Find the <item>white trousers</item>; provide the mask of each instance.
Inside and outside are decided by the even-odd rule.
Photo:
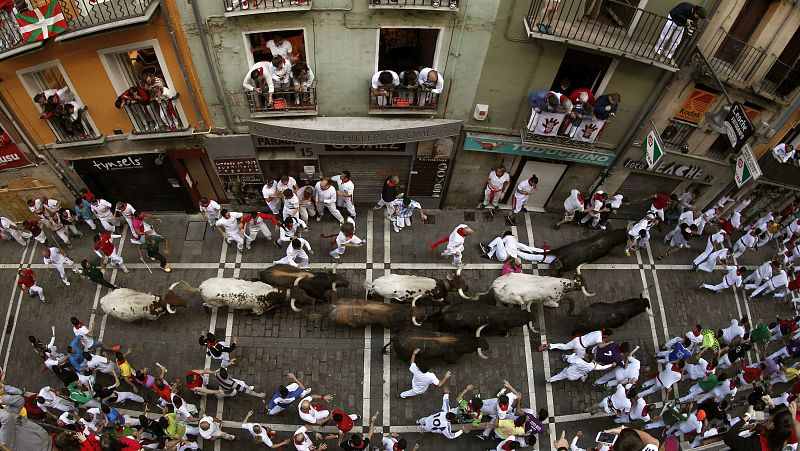
[[[262,222],[259,226],[251,225],[249,227],[249,232],[247,238],[248,242],[253,242],[258,238],[259,234],[263,235],[267,239],[272,239],[272,233],[266,223]]]
[[[723,279],[719,284],[713,285],[704,283],[702,286],[705,290],[706,289],[717,292],[724,290],[730,287],[730,286],[724,278]]]
[[[125,270],[126,268],[124,261],[115,251],[110,255],[106,257],[108,262],[116,266],[121,269]]]
[[[314,205],[310,204],[306,205],[302,204],[299,207],[299,216],[304,222],[308,223],[309,216],[316,216],[316,209]]]
[[[36,284],[32,286],[28,287],[28,291],[29,295],[37,295],[40,299],[41,300],[45,300],[45,295],[44,297],[43,289]]]
[[[273,264],[285,264],[297,267],[298,266],[301,268],[309,268],[309,258],[300,258],[298,263],[287,256],[279,260],[274,261]]]
[[[266,201],[266,197],[265,199],[266,203],[273,215],[278,215],[280,211],[280,199],[274,199],[271,201]]]
[[[338,245],[335,249],[330,252],[331,257],[332,256],[337,255],[342,256],[345,252],[346,246],[342,245]],[[360,238],[354,235],[350,240],[351,241],[347,244],[359,245],[364,241],[360,239]]]
[[[70,267],[76,273],[80,272],[75,266],[74,262],[72,260],[65,258],[61,264],[54,264],[50,266],[54,267],[59,274],[62,280],[66,283],[67,279],[65,273],[65,267]]]
[[[133,401],[137,403],[143,403],[145,402],[144,398],[135,393],[131,392],[116,391],[117,398],[116,403],[122,404],[129,400]]]
[[[356,217],[356,212],[352,198],[348,197],[337,197],[337,206],[344,207],[350,216],[354,218]]]
[[[674,53],[681,41],[685,27],[677,25],[668,15],[668,19],[660,35],[655,48],[655,52],[660,56],[664,51],[665,43],[669,40],[669,45],[666,50],[666,58],[673,58]]]
[[[395,227],[400,230],[395,230],[397,231],[401,230],[405,227],[410,227],[412,223],[411,218],[412,217],[405,217],[399,216],[394,220],[395,226]]]
[[[98,217],[98,219],[105,230],[113,233],[115,230],[116,222],[114,218],[112,217]]]
[[[44,244],[46,241],[46,236],[43,230],[42,230],[38,236],[33,237],[34,239],[35,240],[42,244]]]
[[[742,255],[744,254],[747,249],[748,248],[739,241],[738,241],[734,244],[733,251],[733,257],[737,259]]]
[[[580,224],[584,224],[588,222],[591,217],[592,220],[592,226],[595,227],[598,225],[600,218],[601,214],[595,210],[591,210],[586,212],[585,216],[581,219]]]
[[[714,249],[713,245],[709,239],[706,246],[705,250],[693,260],[693,264],[695,265],[699,265],[707,260],[708,256],[712,253]]]
[[[559,350],[572,351],[580,357],[583,358],[586,353],[586,349],[583,345],[582,347],[579,336],[564,344],[560,343],[549,344],[549,349],[553,350],[554,349]]]
[[[491,190],[487,183],[484,193],[484,197],[483,204],[485,206],[493,205],[491,206],[497,207],[499,203],[502,189],[495,190]]]
[[[318,215],[318,220],[322,220],[320,219],[323,218],[325,209],[327,209],[336,220],[341,223],[344,221],[344,217],[338,210],[335,203],[329,203],[317,202],[316,207]]]
[[[236,242],[238,251],[242,251],[244,247],[244,238],[241,233],[238,231],[237,232],[232,234],[228,234],[226,237],[226,241],[229,245],[232,242]]]
[[[13,238],[22,246],[26,246],[26,242],[23,238],[19,231],[18,231],[14,229],[5,229],[9,235]]]

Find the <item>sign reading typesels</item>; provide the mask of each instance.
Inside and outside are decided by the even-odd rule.
[[[746,140],[754,134],[755,130],[743,106],[737,102],[732,104],[731,109],[724,121],[724,126],[726,130],[728,138],[735,153],[740,151]]]
[[[440,198],[446,181],[450,166],[450,159],[428,158],[417,158],[414,160],[411,181],[409,188],[409,194],[412,198],[419,197],[431,197]]]
[[[257,159],[245,158],[239,159],[218,159],[214,161],[217,170],[220,175],[229,174],[259,174],[260,171]]]

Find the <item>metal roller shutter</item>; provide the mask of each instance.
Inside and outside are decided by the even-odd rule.
[[[380,197],[385,179],[392,174],[398,175],[402,185],[408,185],[412,156],[392,156],[382,155],[378,156],[332,155],[321,155],[319,159],[320,169],[324,175],[334,175],[342,170],[349,170],[355,186],[354,200],[357,205],[364,205],[375,204]]]
[[[631,202],[629,205],[620,209],[618,214],[622,217],[634,219],[640,219],[644,216],[651,204],[650,200],[640,201],[643,199],[648,198],[658,193],[671,194],[682,181],[680,180],[654,176],[652,175],[631,172],[623,183],[615,193],[610,193],[609,195],[617,193],[622,195]]]

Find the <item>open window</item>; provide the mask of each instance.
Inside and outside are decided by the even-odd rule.
[[[596,53],[590,53],[572,49],[568,49],[565,54],[550,88],[550,90],[564,93],[568,95],[570,92],[563,92],[561,85],[563,80],[569,80],[569,86],[568,91],[578,88],[586,88],[596,93],[608,71],[613,58],[600,55]]]
[[[291,30],[283,30],[265,31],[247,34],[246,36],[252,58],[251,64],[261,61],[272,61],[273,50],[288,51],[283,49],[288,49],[291,56],[291,63],[302,62],[307,62],[306,42],[303,29],[293,29]],[[288,45],[283,43],[284,40]]]
[[[420,70],[427,67],[435,68],[435,61],[440,33],[440,29],[418,28],[380,28],[379,35],[378,70],[392,70],[398,73],[408,70]]]
[[[179,132],[187,132],[188,126],[178,101],[180,94],[175,87],[167,70],[157,42],[148,42],[120,48],[107,49],[99,52],[112,84],[119,96],[114,105],[125,111],[133,127],[133,135],[146,135]]]
[[[18,72],[20,79],[39,110],[41,119],[45,121],[55,136],[58,144],[78,143],[84,141],[88,142],[99,139],[100,137],[83,104],[66,76],[60,63],[56,61]]]

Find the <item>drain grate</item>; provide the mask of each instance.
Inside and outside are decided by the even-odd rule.
[[[464,212],[464,220],[467,222],[475,221],[476,220],[476,216],[475,212],[470,212],[472,211],[468,212]]]
[[[203,221],[191,221],[187,224],[187,228],[185,236],[184,241],[204,241],[205,235],[207,228],[207,222]]]

